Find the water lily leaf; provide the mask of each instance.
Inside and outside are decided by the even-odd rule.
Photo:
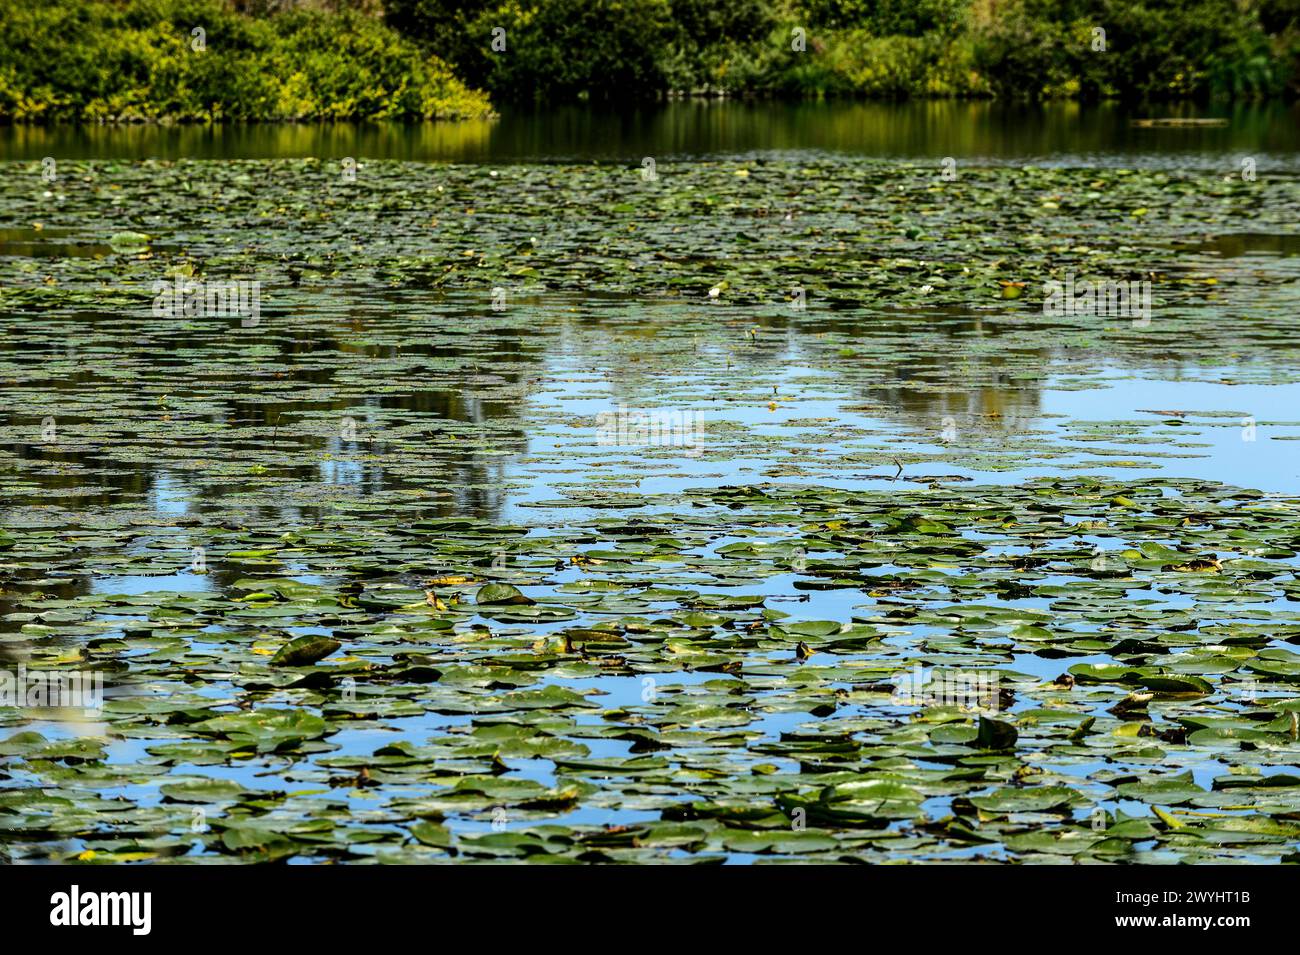
[[[192,729],[198,732],[220,736],[238,742],[247,742],[256,746],[259,751],[270,751],[297,746],[305,741],[324,736],[329,730],[328,724],[320,717],[300,710],[266,708],[242,713],[220,715],[192,725]]]
[[[277,651],[271,661],[272,666],[310,666],[337,650],[342,645],[340,641],[316,635],[306,635],[291,640]]]
[[[1079,794],[1067,787],[1057,786],[1041,786],[1021,788],[1001,788],[988,795],[976,796],[971,797],[970,802],[982,811],[1000,814],[1019,812],[1040,812],[1065,808],[1081,800]]]
[[[513,586],[508,584],[487,584],[480,588],[476,594],[476,603],[483,605],[529,605],[535,602]]]
[[[161,788],[163,795],[171,801],[189,803],[227,803],[239,800],[249,793],[242,785],[232,780],[216,779],[206,779],[164,784]]]
[[[1007,722],[981,716],[979,720],[978,731],[973,744],[984,749],[1006,749],[1014,745],[1018,737],[1018,732],[1015,726]]]

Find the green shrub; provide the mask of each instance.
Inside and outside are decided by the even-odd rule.
[[[776,61],[781,43],[769,44],[769,38],[778,21],[777,11],[768,0],[670,0],[672,24],[667,51],[659,56],[660,71],[670,89],[697,91],[738,91],[759,88]]]
[[[1300,0],[617,0],[388,0],[388,22],[419,39],[501,100],[573,99],[579,97],[639,96],[670,91],[779,94],[801,96],[996,96],[1004,98],[1241,98],[1296,91],[1300,81]],[[488,49],[493,26],[507,29],[507,53],[492,55]],[[801,53],[790,50],[791,28],[805,29],[809,48]],[[1092,49],[1096,28],[1105,29],[1106,50]]]
[[[459,65],[494,95],[515,101],[542,100],[631,98],[654,95],[666,85],[657,59],[672,31],[669,0],[510,0],[481,12],[468,26],[474,45]],[[504,30],[505,50],[492,50],[493,30]]]
[[[370,17],[348,11],[332,14],[310,11],[290,12],[259,20],[242,15],[217,0],[129,0],[125,3],[66,0],[7,0],[4,29],[0,33],[0,119],[152,120],[453,118],[487,115],[488,100],[456,79],[448,65]],[[197,50],[193,29],[203,29],[203,49]]]
[[[967,0],[801,0],[800,11],[806,20],[820,27],[835,29],[858,28],[865,29],[877,37],[896,36],[920,37],[929,34],[953,35],[961,29],[966,17]]]
[[[975,64],[997,95],[1016,98],[1077,97],[1088,99],[1119,97],[1139,100],[1260,96],[1281,93],[1296,77],[1295,60],[1277,56],[1255,7],[1227,0],[1013,0],[998,4],[995,15],[975,27]],[[1094,49],[1094,29],[1104,29],[1105,50]],[[1295,24],[1294,8],[1288,20],[1283,12],[1274,12],[1275,22]]]
[[[1300,0],[384,0],[382,22],[376,0],[2,0],[0,31],[0,119],[359,119],[475,116],[487,113],[489,103],[462,80],[504,102],[651,97],[674,92],[816,96],[1129,99],[1244,98],[1300,93]],[[207,51],[192,51],[189,31],[196,25],[207,30]],[[791,30],[806,30],[807,50],[791,50]],[[1105,29],[1106,50],[1093,50],[1095,29]],[[495,29],[504,30],[505,51],[491,49]]]

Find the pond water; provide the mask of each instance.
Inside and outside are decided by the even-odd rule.
[[[358,158],[445,162],[555,162],[671,160],[726,156],[790,157],[815,152],[894,159],[954,157],[965,163],[1036,162],[1073,165],[1160,165],[1176,168],[1214,168],[1250,155],[1262,164],[1295,170],[1300,140],[1300,107],[1276,103],[1213,107],[1050,104],[1039,107],[1008,107],[990,103],[941,101],[906,103],[686,101],[618,111],[573,107],[541,111],[506,108],[495,120],[417,124],[260,124],[204,126],[0,126],[0,155],[12,159],[195,159]],[[1192,121],[1194,125],[1157,127],[1138,125],[1150,119]]]
[[[0,855],[13,860],[453,861],[548,857],[577,861],[962,860],[1278,861],[1300,842],[1299,708],[1300,356],[1293,329],[1300,300],[1300,146],[1294,112],[1276,105],[1194,115],[1227,125],[1151,129],[1122,109],[1006,111],[984,104],[682,104],[620,116],[573,110],[458,126],[0,129],[0,406],[0,661],[6,670],[101,674],[102,706],[0,706]]]

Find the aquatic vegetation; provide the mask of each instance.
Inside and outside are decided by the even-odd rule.
[[[0,852],[12,860],[461,862],[468,861],[1278,861],[1295,855],[1300,746],[1300,504],[1294,466],[1300,359],[1291,331],[1297,301],[1296,180],[1113,169],[965,168],[951,181],[936,167],[807,157],[636,166],[524,164],[495,167],[362,161],[352,172],[318,161],[64,162],[50,183],[38,163],[7,164],[0,186],[0,401],[10,411],[0,455],[0,672],[102,674],[102,705],[81,710],[0,705]],[[1045,288],[1072,275],[1151,282],[1150,323],[1078,310],[1045,315]],[[259,282],[261,313],[153,311],[154,283]],[[690,443],[660,426],[694,414]]]
[[[12,852],[47,852],[48,839],[99,859],[167,857],[199,849],[244,860],[285,856],[419,861],[440,856],[632,860],[674,855],[791,854],[829,859],[1077,856],[1154,861],[1274,857],[1291,852],[1300,776],[1288,773],[1296,754],[1300,632],[1295,564],[1300,501],[1203,482],[1052,479],[1020,485],[854,492],[767,484],[643,496],[594,490],[536,504],[559,519],[522,526],[428,518],[392,505],[286,529],[186,520],[148,525],[140,508],[107,513],[80,531],[16,525],[4,570],[11,580],[8,653],[23,647],[29,669],[101,668],[112,690],[91,735],[71,741],[23,728],[0,742],[15,786],[0,793],[0,822]],[[203,547],[217,586],[151,587],[147,576],[184,567],[193,546]],[[72,595],[55,581],[79,570],[92,540],[108,586]],[[943,680],[956,673],[989,675],[982,700],[952,697]],[[111,579],[144,573],[132,592],[115,592]],[[194,805],[206,806],[202,831],[191,831]]]

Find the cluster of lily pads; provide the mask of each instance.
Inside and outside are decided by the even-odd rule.
[[[1102,387],[1099,363],[1207,382],[1300,382],[1292,325],[1300,277],[1289,258],[1222,257],[1207,240],[1225,230],[1283,233],[1300,207],[1300,184],[1120,170],[966,169],[955,183],[922,166],[823,159],[662,164],[654,182],[623,166],[362,164],[354,183],[317,161],[66,163],[52,186],[33,164],[8,164],[0,202],[0,400],[10,411],[0,452],[0,671],[101,674],[104,705],[84,712],[0,705],[0,858],[72,861],[1056,861],[1165,862],[1290,860],[1300,839],[1300,497],[1175,476],[1209,428],[1237,427],[1244,409],[1161,409],[1119,422],[1044,421],[1041,390]],[[1041,314],[1040,283],[1070,274],[1152,278],[1158,303],[1153,324]],[[262,320],[152,315],[152,283],[175,278],[261,281]],[[601,446],[596,416],[624,406],[702,410],[699,446]],[[1072,476],[1026,477],[1030,465]]]
[[[12,713],[0,824],[8,853],[114,860],[215,853],[243,860],[287,857],[419,861],[448,857],[578,861],[792,854],[825,860],[1084,857],[1120,861],[1185,861],[1289,856],[1300,828],[1300,775],[1296,775],[1300,621],[1295,567],[1300,501],[1201,482],[1170,480],[1135,487],[1079,478],[1018,485],[860,493],[770,484],[646,496],[590,490],[544,506],[583,517],[530,527],[374,514],[360,527],[345,516],[292,531],[184,520],[164,527],[131,510],[79,530],[10,529],[5,540],[5,574],[25,580],[6,618],[29,669],[96,668],[111,687],[92,737],[47,736]],[[180,572],[198,545],[219,588],[59,595],[59,582],[93,550]],[[918,668],[932,678],[952,672],[993,674],[993,694],[957,704],[899,693]]]

